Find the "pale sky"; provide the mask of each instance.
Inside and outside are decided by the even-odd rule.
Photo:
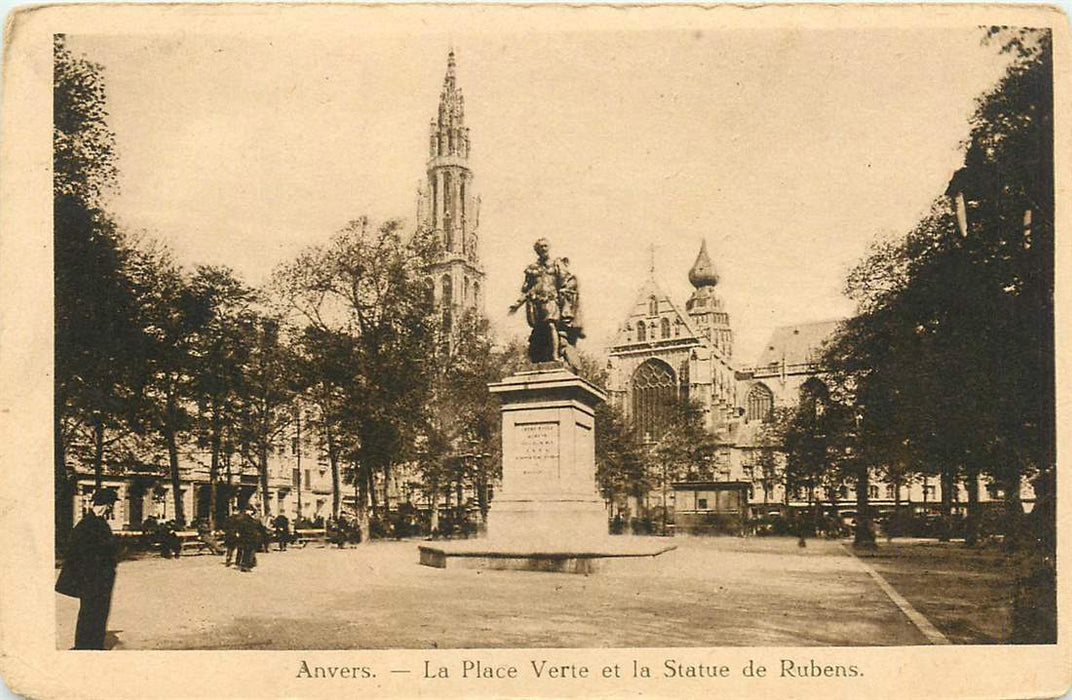
[[[506,317],[536,237],[548,236],[555,255],[568,255],[581,282],[588,328],[587,349],[597,351],[611,338],[648,273],[651,245],[655,246],[656,280],[681,305],[691,290],[685,276],[706,237],[736,335],[736,364],[751,365],[774,326],[849,315],[853,306],[842,294],[845,275],[876,237],[907,232],[959,166],[974,98],[998,79],[1006,59],[980,43],[980,30],[797,30],[541,32],[444,36],[415,26],[410,34],[231,36],[70,36],[70,49],[105,65],[112,126],[117,133],[121,190],[111,205],[122,222],[167,241],[184,264],[227,264],[251,284],[263,284],[274,267],[358,217],[414,219],[417,185],[424,175],[430,118],[435,114],[449,46],[454,45],[471,135],[474,188],[482,198],[479,233],[489,315],[502,337],[526,332],[522,317]]]

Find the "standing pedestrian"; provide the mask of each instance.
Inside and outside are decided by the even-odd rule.
[[[104,649],[105,636],[117,566],[117,549],[115,539],[105,517],[119,497],[113,489],[98,489],[92,499],[91,508],[73,530],[55,590],[64,595],[79,598],[80,604],[76,628],[74,649]]]
[[[289,520],[285,514],[281,513],[273,520],[274,533],[276,537],[280,551],[286,551],[287,545],[290,538],[290,525]]]
[[[255,507],[250,505],[243,514],[237,517],[235,525],[237,538],[238,558],[236,562],[239,570],[243,572],[250,572],[256,565],[256,553],[262,542],[262,525],[257,518],[257,511]]]
[[[238,545],[237,522],[238,514],[229,514],[223,524],[223,542],[226,549],[224,566],[230,567],[235,558],[235,553]]]

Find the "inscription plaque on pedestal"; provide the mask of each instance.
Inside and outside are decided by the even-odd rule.
[[[519,477],[517,486],[523,490],[536,489],[549,480],[557,480],[560,474],[559,447],[559,426],[557,422],[516,423],[518,453],[514,458],[518,466],[515,474]]]

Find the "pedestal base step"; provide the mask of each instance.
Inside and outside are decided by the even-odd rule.
[[[675,549],[677,546],[658,542],[610,541],[586,545],[565,545],[561,546],[502,544],[481,540],[419,545],[420,564],[436,568],[463,568],[470,569],[532,571],[563,573],[589,574],[607,570],[609,563],[620,564],[648,560]]]

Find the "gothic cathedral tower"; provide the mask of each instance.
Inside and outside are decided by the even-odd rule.
[[[484,315],[484,271],[478,255],[478,236],[479,198],[475,197],[472,188],[473,176],[468,163],[470,148],[469,130],[464,121],[464,100],[461,89],[456,86],[454,50],[449,55],[437,116],[431,120],[427,182],[422,188],[419,203],[418,220],[425,229],[435,232],[442,245],[441,257],[434,268],[435,300],[444,313],[445,323],[449,325],[467,310]]]

